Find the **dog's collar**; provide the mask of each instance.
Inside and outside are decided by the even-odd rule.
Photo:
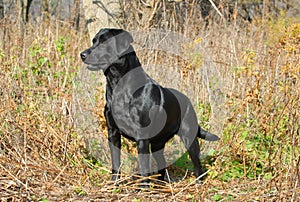
[[[135,55],[135,50],[134,52],[133,48],[130,48],[124,52],[119,58],[120,59],[129,55]],[[104,75],[107,76],[109,72],[109,70],[112,65],[111,65],[104,70]]]

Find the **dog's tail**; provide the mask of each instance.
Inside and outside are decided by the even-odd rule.
[[[198,137],[207,141],[218,141],[220,138],[218,136],[211,133],[203,129],[199,126],[198,129],[197,137]]]

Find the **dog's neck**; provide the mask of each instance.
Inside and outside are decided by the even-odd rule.
[[[107,88],[114,89],[120,79],[127,73],[133,69],[138,68],[136,67],[141,67],[141,64],[134,50],[132,48],[132,51],[127,51],[129,52],[122,55],[122,56],[111,65],[104,71],[104,75],[106,76],[107,82]]]

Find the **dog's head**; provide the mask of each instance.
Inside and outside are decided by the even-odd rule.
[[[93,71],[100,70],[105,70],[114,63],[122,56],[128,53],[133,50],[130,44],[134,41],[130,33],[121,29],[111,29],[105,28],[107,29],[101,29],[95,36],[92,41],[92,46],[80,54],[82,61],[88,65],[88,69]]]

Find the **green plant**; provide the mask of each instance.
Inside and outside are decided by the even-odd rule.
[[[76,191],[74,192],[80,196],[84,196],[88,194],[87,193],[82,187],[76,187],[74,191]]]
[[[193,170],[193,163],[192,165],[190,158],[189,160],[189,156],[187,152],[185,152],[180,158],[175,161],[173,165],[185,170],[186,169],[191,170],[189,171]]]

